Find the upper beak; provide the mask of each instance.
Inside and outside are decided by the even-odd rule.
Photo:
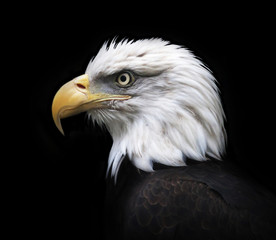
[[[125,100],[131,98],[130,96],[126,95],[114,95],[103,93],[98,93],[92,94],[89,90],[89,79],[87,74],[84,74],[70,81],[62,86],[58,91],[55,96],[53,100],[52,107],[52,115],[56,126],[64,136],[64,133],[62,128],[60,119],[69,117],[88,110],[94,108],[99,108],[103,106],[103,102],[107,101],[116,100]]]

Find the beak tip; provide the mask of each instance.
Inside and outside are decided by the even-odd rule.
[[[61,124],[55,126],[57,127],[57,128],[62,135],[65,136],[64,132],[62,128]]]
[[[61,124],[60,118],[56,119],[57,120],[54,119],[55,124],[57,128],[61,133],[63,136],[65,135]]]
[[[60,131],[63,136],[65,135],[62,127],[60,119],[59,114],[53,111],[52,113],[54,124],[55,122],[55,125],[59,131]]]
[[[62,128],[59,128],[59,130],[63,136],[65,136],[64,132]]]

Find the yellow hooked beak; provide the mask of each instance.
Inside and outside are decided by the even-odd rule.
[[[64,133],[62,128],[60,119],[69,117],[94,108],[100,108],[104,106],[104,102],[114,100],[126,100],[132,98],[127,95],[115,95],[103,93],[98,93],[92,94],[89,90],[89,79],[87,74],[84,74],[70,81],[62,86],[58,91],[55,96],[53,100],[52,107],[52,115],[56,126],[64,136]]]

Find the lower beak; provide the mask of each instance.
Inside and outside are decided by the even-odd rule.
[[[132,97],[125,95],[114,95],[103,93],[98,93],[92,94],[89,90],[89,79],[87,74],[84,74],[63,85],[58,91],[55,96],[53,100],[52,107],[52,115],[56,126],[64,136],[64,133],[62,128],[60,119],[69,117],[91,109],[100,108],[104,106],[104,102],[114,100],[126,100]]]

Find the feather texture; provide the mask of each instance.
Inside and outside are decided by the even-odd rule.
[[[126,154],[136,167],[145,171],[153,171],[153,162],[171,166],[184,166],[186,157],[200,161],[205,161],[209,156],[220,159],[224,151],[226,138],[224,126],[224,115],[215,78],[205,65],[186,48],[158,39],[144,39],[146,40],[130,41],[126,40],[119,42],[113,41],[109,44],[105,43],[97,54],[88,65],[86,72],[89,76],[91,87],[102,77],[112,75],[124,70],[130,70],[140,77],[131,88],[126,89],[124,93],[133,97],[126,101],[114,101],[109,103],[109,107],[105,109],[94,109],[88,112],[92,119],[100,124],[105,124],[113,139],[113,146],[110,153],[108,167],[112,176],[117,176],[120,164]]]
[[[111,185],[109,201],[107,205],[109,222],[107,234],[110,240],[115,236],[121,239],[176,239],[226,239],[230,240],[245,239],[275,239],[275,196],[227,161],[213,161],[192,163],[189,167],[167,168],[150,173],[138,173],[127,164],[122,166],[123,175],[118,177],[118,186]]]

